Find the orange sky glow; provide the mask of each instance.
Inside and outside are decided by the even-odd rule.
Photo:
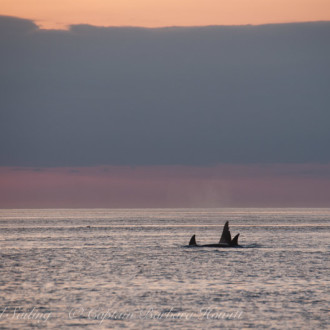
[[[180,26],[225,25],[237,25],[294,22],[330,20],[330,0],[179,0],[68,0],[0,0],[0,14],[30,19],[35,21],[41,28],[52,29],[63,29],[72,24],[89,24],[99,26],[142,26],[147,27]]]

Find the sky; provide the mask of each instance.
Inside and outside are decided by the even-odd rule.
[[[149,27],[172,26],[234,25],[280,23],[330,20],[330,0],[48,0],[0,0],[1,15],[15,16],[34,20],[40,27],[63,29],[72,24],[87,24],[99,26],[140,26]]]
[[[328,40],[330,29],[328,2],[322,1],[248,1],[189,1],[92,1],[46,1],[7,1],[0,0],[0,163],[0,208],[85,207],[330,207],[330,110],[330,46]]]

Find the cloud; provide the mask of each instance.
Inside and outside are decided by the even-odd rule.
[[[1,16],[0,14],[0,25],[1,37],[13,35],[23,35],[28,32],[32,32],[38,30],[38,26],[33,22],[30,20],[13,17],[7,16]]]
[[[113,166],[69,168],[65,167],[47,168],[35,172],[34,168],[25,168],[19,171],[15,171],[11,168],[0,167],[0,208],[13,208],[100,207],[104,208],[113,207],[231,207],[329,207],[330,181],[330,165],[308,164],[237,165],[224,164],[212,167],[172,166],[143,166],[134,168],[121,166]]]
[[[210,165],[220,163],[255,163],[290,162],[305,163],[330,161],[329,145],[330,99],[329,91],[330,47],[328,41],[330,22],[268,25],[258,26],[222,26],[150,29],[142,28],[101,28],[85,25],[74,25],[67,31],[41,30],[31,21],[0,16],[0,117],[0,166],[47,166],[142,165]]]

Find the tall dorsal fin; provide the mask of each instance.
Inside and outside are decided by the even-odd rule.
[[[233,246],[238,246],[238,238],[240,234],[239,233],[232,239],[231,244]]]
[[[197,245],[196,242],[195,235],[193,235],[190,240],[189,245]]]
[[[231,235],[229,229],[229,222],[227,221],[224,226],[223,230],[219,243],[222,244],[230,244],[231,242]]]

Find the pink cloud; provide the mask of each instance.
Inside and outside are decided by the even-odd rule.
[[[166,166],[146,166],[133,168],[121,166],[82,167],[68,168],[12,168],[4,167],[0,168],[0,208],[31,208],[110,207],[249,207],[277,207],[330,207],[330,164],[299,164],[239,165],[224,164],[212,167]]]

